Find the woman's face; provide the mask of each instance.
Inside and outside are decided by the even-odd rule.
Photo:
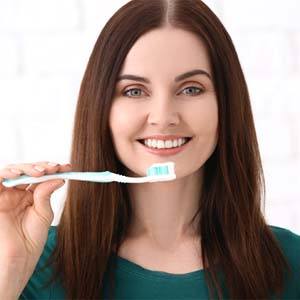
[[[140,37],[130,50],[124,62],[119,77],[128,74],[146,78],[147,81],[125,79],[117,81],[115,93],[110,114],[110,128],[116,153],[121,162],[129,171],[131,175],[136,174],[140,176],[146,175],[146,170],[151,164],[155,163],[171,161],[175,162],[175,168],[177,179],[192,174],[201,168],[214,151],[217,143],[218,111],[217,101],[212,80],[209,58],[204,43],[195,35],[184,30],[167,27],[151,31]],[[182,137],[191,136],[192,140],[186,145],[184,150],[174,155],[162,156],[151,153],[137,140],[151,135],[177,135]],[[203,70],[208,74],[197,74],[178,80],[174,79],[182,74],[196,69]]]

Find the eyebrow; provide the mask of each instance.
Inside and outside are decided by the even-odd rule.
[[[210,79],[211,79],[211,75],[207,72],[204,70],[200,69],[196,69],[184,73],[175,77],[174,81],[177,82],[178,82],[192,76],[200,74],[200,75],[204,75]],[[135,75],[127,74],[123,74],[125,75],[120,75],[117,79],[117,81],[120,81],[125,79],[139,81],[150,84],[150,80],[147,78]]]

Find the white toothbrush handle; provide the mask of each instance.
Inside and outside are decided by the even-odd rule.
[[[17,178],[13,179],[7,179],[2,182],[3,185],[7,187],[12,187],[23,184],[28,184],[44,182],[49,180],[58,179],[66,179],[86,181],[103,182],[111,182],[113,178],[110,172],[65,172],[63,173],[58,173],[46,175],[38,177],[33,177],[25,175],[23,175]]]
[[[30,184],[44,182],[49,180],[58,179],[64,179],[84,181],[99,182],[114,182],[112,181],[123,183],[144,183],[149,182],[168,181],[176,178],[175,174],[147,176],[143,177],[129,177],[106,171],[103,172],[68,172],[51,174],[38,177],[34,177],[23,175],[17,178],[13,179],[6,179],[1,183],[6,187],[12,187],[23,184]]]

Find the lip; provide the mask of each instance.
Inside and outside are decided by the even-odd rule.
[[[138,141],[139,144],[146,150],[150,153],[153,154],[163,156],[167,156],[174,155],[186,149],[187,147],[190,143],[192,139],[192,137],[188,142],[181,146],[176,148],[165,149],[151,148],[150,148],[146,146],[141,142]]]
[[[191,136],[177,135],[154,135],[152,136],[148,136],[137,139],[139,140],[154,139],[163,140],[173,140],[181,138],[191,138]]]

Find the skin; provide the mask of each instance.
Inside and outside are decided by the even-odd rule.
[[[127,241],[140,247],[135,249],[144,249],[157,253],[173,253],[190,249],[190,241],[201,238],[195,232],[194,226],[186,226],[197,209],[201,190],[203,171],[203,166],[215,149],[217,142],[218,112],[217,100],[212,80],[204,75],[195,75],[178,82],[174,82],[175,77],[190,70],[201,69],[211,74],[211,66],[205,45],[195,34],[168,26],[150,31],[139,38],[130,50],[122,67],[120,75],[131,74],[149,78],[150,84],[134,80],[122,80],[117,83],[110,116],[110,128],[115,149],[118,157],[127,170],[127,176],[146,176],[146,170],[151,164],[171,161],[175,162],[176,179],[171,181],[151,183],[133,184],[127,184],[133,209],[133,218],[128,235]],[[136,139],[157,134],[173,134],[183,136],[193,136],[192,140],[185,150],[175,155],[166,157],[155,155],[146,151]],[[125,93],[128,89],[138,89]]]
[[[11,179],[16,178],[22,174],[30,176],[39,177],[46,174],[52,174],[60,172],[68,172],[72,170],[71,165],[49,164],[46,162],[38,162],[34,163],[16,164],[8,165],[0,171],[0,271],[0,299],[18,299],[34,270],[41,255],[47,239],[49,228],[53,220],[54,216],[50,203],[51,194],[64,184],[63,180],[57,179],[31,185],[25,184],[8,188],[1,184],[4,179]]]

